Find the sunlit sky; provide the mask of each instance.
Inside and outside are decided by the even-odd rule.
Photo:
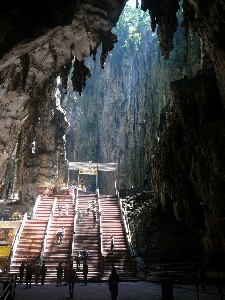
[[[126,3],[129,5],[133,8],[137,7],[136,6],[136,0],[130,0]],[[140,1],[141,0],[139,0],[139,1]]]

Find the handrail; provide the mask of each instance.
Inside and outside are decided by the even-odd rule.
[[[78,197],[77,197],[75,201],[75,206],[74,210],[75,214],[74,215],[74,226],[73,235],[72,248],[71,253],[71,257],[73,260],[74,252],[74,246],[75,238],[76,230],[75,232],[76,228],[77,216],[77,211]]]
[[[101,250],[101,254],[103,257],[103,250],[102,235],[102,228],[101,213],[101,208],[100,201],[98,198],[98,203],[99,217],[99,221],[100,233],[100,237],[101,245],[100,243]]]
[[[23,230],[25,224],[27,220],[27,212],[26,212],[23,217],[23,220],[15,235],[12,243],[12,247],[10,253],[10,254],[7,261],[7,268],[9,271],[11,263],[14,257],[15,253],[16,252],[20,237]]]
[[[101,270],[103,274],[104,272],[104,262],[103,247],[102,231],[102,226],[101,213],[101,209],[100,200],[98,197],[98,202],[99,218],[99,228],[100,238],[100,242],[101,258]]]
[[[7,281],[3,283],[3,292],[0,296],[0,300],[9,300],[7,299],[13,300],[15,295],[15,291],[16,285],[17,276],[16,275],[12,277],[10,281]]]
[[[47,244],[48,236],[49,235],[49,231],[53,217],[54,211],[56,206],[57,200],[57,198],[54,198],[54,199],[51,212],[50,213],[48,221],[46,227],[44,240],[42,246],[42,248],[40,256],[40,260],[41,264],[44,256],[44,254]]]
[[[132,243],[131,234],[128,221],[125,216],[125,211],[123,207],[121,198],[118,198],[119,202],[120,209],[121,213],[121,215],[123,222],[126,235],[126,238],[129,245],[129,249],[131,257],[137,256],[136,251],[135,251],[133,246]]]
[[[36,198],[35,204],[33,208],[32,220],[33,219],[36,217],[36,213],[37,207],[39,204],[41,199],[41,195],[38,195],[37,200]]]
[[[75,235],[75,229],[73,232],[72,246],[71,253],[71,259],[73,259],[74,253],[74,249]],[[77,217],[75,213],[74,218],[74,229],[75,227]]]

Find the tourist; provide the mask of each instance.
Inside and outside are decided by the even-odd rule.
[[[84,262],[88,263],[88,259],[89,253],[87,249],[86,249],[82,252],[83,262]]]
[[[94,210],[96,204],[96,200],[94,199],[92,199],[92,206]]]
[[[98,211],[96,207],[94,205],[93,212],[93,226],[94,228],[97,224],[97,211]]]
[[[59,262],[57,268],[56,266],[57,274],[57,286],[56,284],[57,288],[59,286],[61,286],[61,282],[63,273],[63,269],[62,264],[63,263]]]
[[[68,216],[69,204],[67,202],[65,205],[65,212],[66,216]]]
[[[88,269],[88,265],[86,261],[84,261],[83,264],[83,273],[84,281],[83,286],[86,286],[87,284],[87,279]]]
[[[67,286],[68,284],[68,274],[69,264],[70,263],[66,262],[64,268],[64,286]]]
[[[33,271],[32,264],[28,264],[26,267],[26,276],[25,274],[26,278],[26,289],[28,288],[28,284],[31,289],[32,274]]]
[[[58,205],[59,217],[61,217],[62,213],[62,208],[61,204]]]
[[[79,251],[78,254],[76,256],[75,261],[76,259],[77,270],[79,270],[80,266],[81,254]]]
[[[75,282],[76,281],[78,277],[77,276],[75,269],[73,269],[73,263],[70,263],[68,271],[68,276],[69,292],[70,298],[74,297],[73,296],[73,294]]]
[[[108,286],[109,284],[109,289],[111,293],[111,296],[112,300],[116,300],[116,299],[118,295],[118,286],[119,280],[120,282],[119,276],[117,272],[115,267],[113,267],[112,270],[111,274],[109,275]]]
[[[44,285],[45,279],[47,273],[47,269],[44,262],[43,264],[42,262],[42,265],[40,271],[41,281],[41,285]]]
[[[78,223],[81,221],[82,215],[81,209],[78,209]]]
[[[25,264],[22,262],[19,268],[19,278],[20,276],[19,284],[22,284],[22,280],[24,276]]]
[[[61,243],[62,243],[65,233],[65,230],[63,226],[62,228],[56,231],[56,243],[60,244]]]
[[[60,230],[57,230],[56,233],[56,243],[59,243],[60,241],[60,237],[61,233],[60,235]]]
[[[88,201],[87,208],[87,213],[89,216],[90,212],[90,203]]]
[[[40,275],[40,271],[41,267],[40,262],[37,261],[37,262],[34,269],[35,275],[35,283],[38,284],[39,277]]]
[[[70,195],[71,196],[71,200],[74,206],[75,202],[75,197],[74,188],[72,188]]]
[[[110,249],[111,253],[113,253],[114,247],[114,238],[112,234],[111,236],[110,245]]]

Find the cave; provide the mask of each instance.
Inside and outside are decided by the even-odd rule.
[[[24,1],[12,4],[6,2],[0,13],[1,26],[0,57],[0,199],[16,199],[20,205],[32,206],[38,194],[48,189],[58,189],[67,181],[68,161],[84,161],[115,162],[119,164],[118,175],[99,175],[99,187],[106,193],[112,193],[114,187],[111,183],[116,179],[120,190],[127,192],[153,190],[161,214],[175,227],[183,228],[187,236],[191,233],[196,237],[207,265],[223,270],[225,261],[224,199],[225,189],[225,156],[224,152],[225,132],[224,112],[225,102],[225,4],[219,0],[179,0],[164,1],[142,0],[135,6],[148,16],[149,28],[141,38],[144,48],[150,51],[147,56],[133,48],[133,54],[137,60],[133,62],[127,52],[119,62],[124,67],[112,69],[114,62],[112,53],[121,40],[113,31],[126,5],[126,1],[102,1],[74,0],[58,1],[47,0],[36,3],[35,8]],[[166,73],[171,81],[160,81],[161,72]],[[106,97],[107,93],[116,95],[118,101],[110,102],[110,96]],[[181,50],[174,40],[176,33],[178,41],[184,43]],[[178,25],[177,11],[181,12],[182,22]],[[86,113],[81,120],[81,111]],[[99,120],[99,111],[104,117]],[[99,89],[100,81],[105,83]],[[90,138],[95,141],[91,145]]]

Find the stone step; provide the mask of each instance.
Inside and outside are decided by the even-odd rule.
[[[89,263],[89,272],[88,277],[91,280],[105,280],[101,273],[101,251],[99,225],[93,228],[92,224],[93,218],[92,211],[89,216],[86,212],[87,201],[91,202],[95,195],[79,195],[77,207],[82,209],[83,215],[80,223],[76,224],[75,229],[74,257],[71,257],[73,232],[74,230],[74,211],[75,207],[71,205],[71,200],[69,196],[56,195],[53,197],[44,198],[39,204],[36,211],[36,219],[26,223],[28,229],[20,241],[18,249],[21,247],[23,248],[21,253],[27,253],[24,255],[15,257],[11,265],[13,273],[16,272],[22,261],[27,262],[27,260],[31,261],[35,264],[40,251],[35,252],[34,256],[30,255],[34,248],[37,248],[39,243],[42,245],[44,237],[44,233],[55,196],[57,199],[57,204],[54,213],[54,218],[52,221],[48,236],[48,244],[45,251],[43,260],[49,270],[47,277],[47,281],[56,282],[56,267],[59,261],[65,262],[72,259],[76,268],[75,255],[78,251],[83,251],[86,247],[90,252]],[[102,227],[103,233],[102,238],[105,257],[105,268],[109,276],[112,259],[119,267],[121,272],[124,272],[124,278],[129,278],[131,271],[131,262],[128,249],[124,240],[125,234],[117,197],[105,197],[104,200],[99,200],[102,213]],[[64,225],[66,232],[62,244],[58,245],[55,244],[55,231]],[[59,203],[63,206],[67,203],[70,205],[67,217],[64,211],[60,217],[57,207]],[[108,250],[109,241],[112,234],[114,235],[115,243],[115,251],[112,255]],[[79,271],[81,278],[83,277],[82,270]],[[104,201],[107,205],[102,205]],[[44,226],[39,225],[44,223]]]

